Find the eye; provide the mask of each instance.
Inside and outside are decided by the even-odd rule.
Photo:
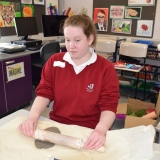
[[[66,42],[70,42],[70,40],[69,39],[65,39]]]
[[[81,40],[77,39],[76,38],[76,42],[79,42]]]

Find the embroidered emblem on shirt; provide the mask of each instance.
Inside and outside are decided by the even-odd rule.
[[[89,84],[91,85],[88,85],[86,89],[88,92],[92,92],[94,87],[94,84]]]

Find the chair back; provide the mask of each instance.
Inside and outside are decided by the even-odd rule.
[[[115,40],[111,40],[99,38],[98,37],[95,49],[98,53],[114,53],[115,51],[116,45],[116,41]]]
[[[40,56],[42,61],[42,65],[44,65],[51,56],[56,53],[60,52],[60,47],[59,42],[51,42],[53,43],[48,43],[42,46],[40,50]]]
[[[130,57],[140,58],[144,58],[148,55],[147,54],[148,45],[144,44],[134,43],[123,42],[120,44],[119,55],[129,56]]]

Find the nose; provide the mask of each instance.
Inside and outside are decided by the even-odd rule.
[[[69,47],[71,48],[75,48],[73,47],[75,46],[73,41],[70,41],[69,43]]]

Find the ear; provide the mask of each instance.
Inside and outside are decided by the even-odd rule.
[[[94,39],[94,36],[91,34],[88,39],[88,45],[90,46],[92,43]]]

